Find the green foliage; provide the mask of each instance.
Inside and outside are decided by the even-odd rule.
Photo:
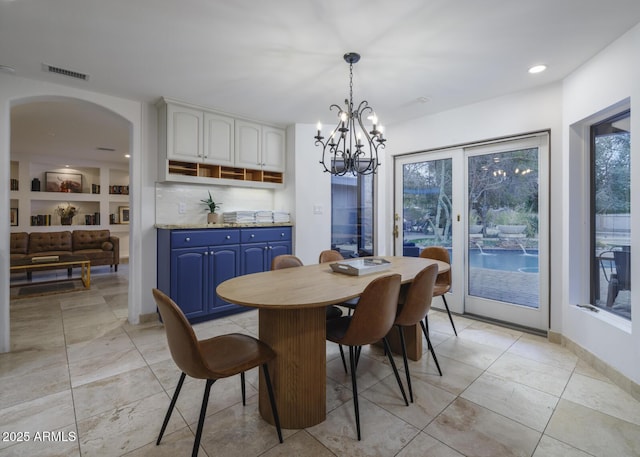
[[[221,204],[222,203],[215,203],[211,195],[210,191],[208,191],[209,198],[205,200],[201,200],[201,202],[208,206],[208,211],[211,213],[215,213],[216,209],[220,208]]]

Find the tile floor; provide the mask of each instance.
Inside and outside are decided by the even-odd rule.
[[[305,430],[285,430],[283,445],[277,442],[275,429],[261,420],[257,412],[256,369],[247,374],[249,403],[242,407],[239,379],[220,380],[213,387],[200,452],[200,456],[422,456],[576,456],[640,456],[640,403],[562,347],[535,336],[456,316],[459,335],[455,337],[445,314],[434,311],[430,314],[432,336],[444,375],[439,377],[429,356],[411,364],[415,403],[405,407],[388,364],[378,348],[365,348],[358,370],[363,441],[356,441],[350,379],[343,371],[336,345],[327,344],[327,420]],[[161,446],[154,443],[179,374],[167,349],[163,328],[158,324],[132,326],[126,323],[127,269],[124,265],[117,274],[96,267],[92,273],[92,289],[36,298],[11,300],[12,352],[0,355],[0,456],[169,456],[190,455],[204,383],[188,379]],[[194,326],[199,338],[235,331],[257,334],[257,312],[251,311]],[[9,432],[29,434],[29,442],[16,442],[18,436]]]

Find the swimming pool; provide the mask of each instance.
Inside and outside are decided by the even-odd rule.
[[[521,250],[498,250],[484,249],[482,252],[476,248],[469,250],[469,264],[470,268],[481,268],[508,271],[517,271],[527,273],[533,273],[537,274],[539,272],[538,255],[538,250],[527,250],[526,254]]]

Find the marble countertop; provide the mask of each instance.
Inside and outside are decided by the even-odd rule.
[[[209,223],[179,224],[155,224],[155,228],[160,229],[220,229],[224,228],[267,227],[291,227],[293,224],[289,222],[287,223],[219,223],[215,224]]]

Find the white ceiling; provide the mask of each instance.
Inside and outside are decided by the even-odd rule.
[[[348,66],[342,59],[344,52],[355,51],[363,56],[354,69],[354,101],[368,100],[386,125],[557,81],[563,78],[640,21],[640,1],[636,0],[335,0],[179,0],[0,0],[0,64],[14,67],[16,76],[44,80],[142,101],[155,102],[161,95],[264,121],[283,124],[334,120],[328,105],[342,102],[348,93]],[[88,74],[89,81],[79,81],[42,71],[42,63]],[[537,75],[527,74],[527,67],[540,63],[548,65],[548,71]],[[92,140],[92,147],[108,146],[108,136]]]

